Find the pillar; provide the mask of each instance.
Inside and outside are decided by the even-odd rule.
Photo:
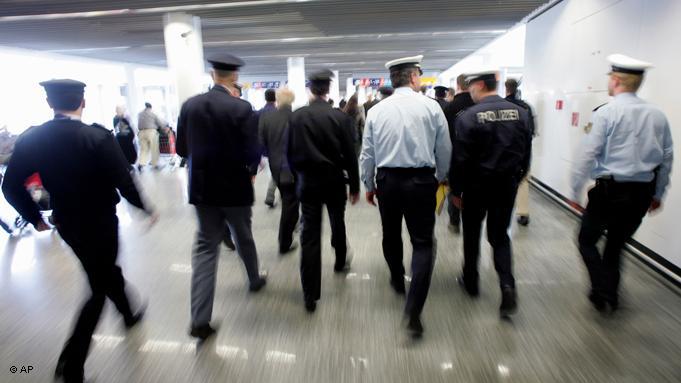
[[[308,104],[308,96],[306,88],[306,81],[304,57],[290,57],[287,59],[288,77],[288,87],[295,95],[295,100],[292,107],[293,111]]]
[[[203,77],[205,72],[205,65],[203,55],[203,47],[200,18],[184,13],[169,13],[164,16],[164,34],[167,65],[171,76],[174,80],[179,105],[189,98],[202,92]]]

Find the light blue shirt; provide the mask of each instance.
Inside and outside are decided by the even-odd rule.
[[[654,106],[639,98],[633,93],[623,93],[616,96],[613,101],[601,107],[593,114],[591,131],[586,135],[583,154],[578,158],[572,179],[573,192],[577,195],[582,189],[589,175],[593,180],[608,175],[620,182],[652,182],[657,168],[657,176],[655,198],[661,201],[667,188],[673,160],[673,143],[669,124],[664,114]]]
[[[440,105],[434,100],[416,92],[408,87],[399,87],[394,93],[371,108],[366,120],[360,163],[362,178],[367,191],[375,191],[375,170],[382,167],[403,168],[417,168],[428,167],[436,169],[436,178],[440,181],[444,180],[449,169],[452,148],[447,121]]]

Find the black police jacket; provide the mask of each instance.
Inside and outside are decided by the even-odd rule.
[[[456,118],[455,126],[456,136],[454,140],[453,153],[449,176],[450,186],[454,193],[465,192],[467,188],[477,185],[488,180],[511,180],[516,182],[520,181],[529,167],[531,152],[531,135],[527,110],[498,96],[494,95],[484,98],[477,104],[470,107]]]
[[[290,129],[290,140],[288,152],[289,163],[294,171],[298,173],[299,179],[298,187],[301,199],[316,192],[333,191],[335,197],[344,198],[346,193],[344,172],[347,173],[350,193],[359,193],[359,174],[357,157],[355,152],[352,134],[354,130],[353,119],[346,114],[334,108],[323,100],[318,99],[311,102],[309,106],[301,108],[294,112],[291,118]]]
[[[111,132],[100,125],[87,125],[78,120],[74,120],[58,115],[55,119],[27,130],[17,140],[14,151],[5,174],[2,190],[8,202],[29,222],[36,224],[41,218],[38,206],[33,200],[23,184],[33,173],[39,173],[44,187],[50,193],[50,201],[56,221],[69,221],[115,214],[115,206],[121,200],[117,191],[132,204],[141,209],[145,208],[129,170],[129,164]]]
[[[190,98],[182,105],[178,122],[178,131],[176,147],[178,155],[188,158],[189,178],[189,202],[194,205],[217,206],[227,207],[232,206],[251,206],[255,200],[251,178],[255,167],[259,161],[261,153],[258,141],[258,119],[250,104],[244,100],[231,96],[225,88],[216,84],[210,91]]]

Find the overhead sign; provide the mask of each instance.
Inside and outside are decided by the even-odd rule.
[[[280,88],[281,86],[281,81],[262,81],[258,82],[253,82],[251,86],[255,89],[273,89]]]

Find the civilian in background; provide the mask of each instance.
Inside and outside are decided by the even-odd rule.
[[[158,130],[168,127],[168,124],[156,115],[152,110],[152,105],[147,102],[143,111],[138,114],[138,124],[140,151],[138,169],[141,170],[143,166],[148,164],[151,158],[151,165],[156,169],[158,169],[159,151],[159,135]]]
[[[274,89],[267,89],[265,92],[265,96],[266,104],[258,113],[260,119],[262,119],[266,114],[277,111],[276,102],[276,93]],[[267,190],[266,197],[264,202],[268,207],[273,208],[275,207],[275,196],[277,187],[275,182],[271,175]]]
[[[350,98],[343,111],[351,117],[353,121],[353,127],[352,134],[355,150],[358,158],[361,151],[363,132],[364,134],[364,127],[366,118],[365,115],[364,108],[358,104],[358,96],[355,94]]]
[[[297,245],[293,240],[293,233],[299,217],[299,203],[296,193],[295,177],[289,166],[287,157],[289,130],[289,121],[292,114],[292,104],[295,98],[294,93],[287,89],[279,89],[276,94],[277,104],[277,110],[260,117],[259,124],[259,133],[261,142],[269,159],[269,166],[272,176],[272,180],[278,188],[282,199],[282,205],[278,236],[280,254],[285,254],[295,249]]]
[[[114,130],[116,139],[124,154],[128,162],[132,168],[137,159],[137,153],[134,142],[135,134],[129,120],[129,117],[125,115],[125,106],[116,106],[116,114],[113,120]]]

